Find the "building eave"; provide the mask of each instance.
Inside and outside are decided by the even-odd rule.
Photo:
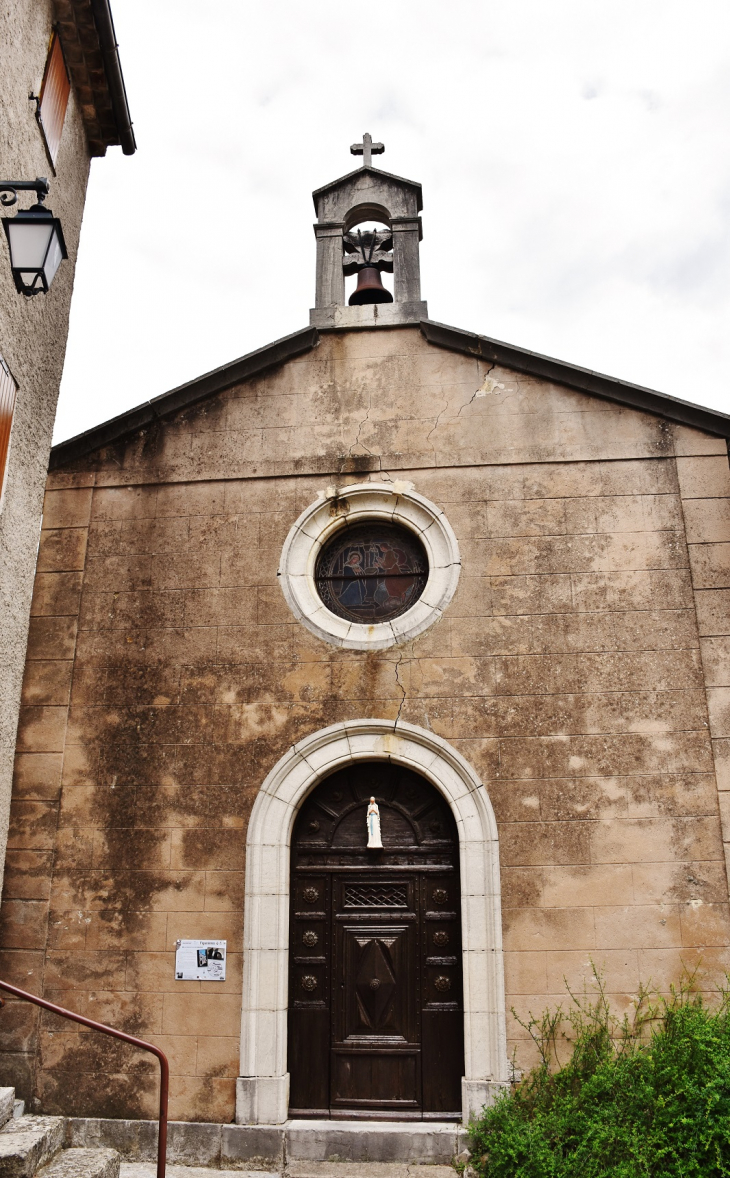
[[[469,332],[430,320],[420,322],[420,331],[428,341],[438,346],[478,357],[503,366],[557,383],[723,437],[730,438],[730,415],[641,386],[562,361],[485,336]]]
[[[108,146],[120,144],[125,155],[134,154],[136,147],[109,0],[54,0],[55,18],[67,68],[77,97],[92,156],[103,156]]]

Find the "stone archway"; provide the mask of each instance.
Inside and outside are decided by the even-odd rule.
[[[245,1124],[282,1124],[288,1117],[287,1026],[288,978],[289,852],[292,829],[299,806],[320,779],[332,770],[361,759],[390,759],[416,771],[432,782],[449,803],[459,829],[462,905],[465,1076],[462,1085],[464,1120],[479,1110],[508,1079],[506,1041],[497,824],[487,792],[466,760],[443,739],[421,728],[397,721],[364,719],[346,722],[318,731],[291,748],[266,777],[254,805],[249,824],[247,842],[241,1052],[240,1075],[237,1084],[236,1121]]]

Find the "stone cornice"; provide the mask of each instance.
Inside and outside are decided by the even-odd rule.
[[[208,397],[225,390],[245,379],[312,349],[319,343],[319,334],[315,328],[309,327],[274,342],[153,399],[52,448],[49,466],[51,470],[91,453],[159,420],[163,419]]]
[[[572,388],[722,437],[730,438],[730,415],[499,341],[429,320],[421,320],[420,324],[402,328],[413,330],[418,326],[425,339],[435,345],[483,359]],[[345,328],[318,328],[310,326],[246,355],[53,447],[50,458],[50,469],[54,470],[132,434],[156,421],[173,416],[178,411],[225,390],[258,373],[309,351],[319,343],[321,332],[349,330]]]
[[[429,342],[445,348],[467,354],[528,374],[560,384],[724,437],[730,437],[730,415],[634,384],[484,336],[458,329],[430,320],[423,320],[420,325],[421,332]]]

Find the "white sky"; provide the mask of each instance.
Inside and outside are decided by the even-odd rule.
[[[360,165],[348,149],[367,130],[387,147],[374,163],[424,185],[422,284],[431,317],[729,412],[730,184],[727,115],[730,105],[730,12],[726,0],[399,0],[371,6],[332,0],[111,0],[139,152],[130,159],[117,148],[92,163],[56,432],[59,441],[305,325],[315,289],[312,190]]]

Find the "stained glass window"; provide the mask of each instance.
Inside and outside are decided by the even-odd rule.
[[[423,593],[428,576],[428,561],[423,545],[413,532],[395,525],[373,521],[340,530],[323,548],[317,561],[316,582],[321,601],[332,613],[354,622],[370,624],[391,620],[407,611]]]

